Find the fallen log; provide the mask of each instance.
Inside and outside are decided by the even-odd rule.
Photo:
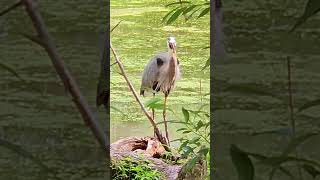
[[[171,180],[201,180],[205,179],[207,169],[206,162],[203,158],[198,161],[193,169],[186,171],[186,168],[184,168],[186,165],[187,159],[182,159],[178,156],[170,155],[169,157],[165,150],[160,141],[153,137],[128,137],[111,144],[110,149],[110,154],[112,166],[117,166],[117,162],[119,162],[123,159],[128,158],[132,159],[136,162],[147,163],[149,168],[156,170],[161,173],[164,177],[164,179]]]

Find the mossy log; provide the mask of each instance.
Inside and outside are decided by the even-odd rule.
[[[139,162],[139,161],[144,162],[148,161],[151,168],[158,171],[164,175],[167,180],[204,180],[207,173],[207,169],[206,162],[203,158],[198,161],[193,169],[189,171],[185,171],[186,162],[185,164],[177,163],[178,157],[174,157],[172,156],[169,158],[165,156],[165,150],[161,144],[156,138],[152,137],[128,137],[123,139],[119,140],[111,145],[110,149],[110,153],[111,159],[115,166],[117,161],[119,161],[124,158],[129,157]]]

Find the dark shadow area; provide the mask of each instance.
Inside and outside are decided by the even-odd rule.
[[[21,6],[0,17],[0,63],[1,67],[0,78],[0,179],[83,179],[105,179],[109,177],[109,149],[103,150],[82,118],[72,98],[68,93],[52,65],[51,61],[46,52],[42,47],[26,38],[21,34],[36,35],[35,30],[25,8]],[[97,108],[95,104],[103,104],[108,107],[108,102],[96,102],[98,80],[102,78],[108,78],[109,71],[105,72],[101,66],[107,67],[109,63],[109,51],[102,51],[108,47],[109,37],[106,33],[109,29],[109,2],[105,0],[97,1],[39,1],[39,9],[50,34],[57,47],[57,50],[80,89],[83,96],[87,100],[91,110],[105,133],[109,144],[109,117],[104,107]],[[1,11],[12,5],[12,1],[5,0],[0,2]],[[109,79],[105,79],[103,90],[107,91]],[[104,100],[108,93],[103,96]]]
[[[216,43],[212,51],[220,50],[213,57],[213,66],[211,70],[211,85],[212,93],[211,114],[213,126],[211,130],[213,143],[212,152],[214,168],[213,179],[218,180],[232,179],[261,180],[272,179],[276,180],[297,179],[316,179],[320,173],[320,146],[318,146],[320,125],[318,120],[320,107],[318,98],[320,94],[319,88],[320,80],[319,65],[320,50],[319,31],[320,23],[318,14],[310,18],[293,31],[289,32],[300,18],[308,9],[307,0],[289,1],[272,0],[272,1],[251,0],[247,1],[222,1],[222,5],[212,13],[214,30],[222,33],[214,33],[212,40]],[[315,13],[317,2],[313,2],[313,8],[311,14]],[[219,53],[224,52],[222,59]],[[223,15],[223,19],[217,17]]]

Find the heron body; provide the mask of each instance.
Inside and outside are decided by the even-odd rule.
[[[179,62],[176,55],[176,42],[173,37],[169,37],[167,42],[168,48],[168,52],[161,52],[155,55],[149,62],[145,67],[142,77],[141,87],[140,91],[140,95],[145,95],[145,91],[149,89],[153,89],[153,96],[155,93],[160,91],[164,93],[165,97],[164,102],[163,116],[167,140],[168,144],[170,144],[167,127],[166,114],[166,106],[167,98],[169,94],[175,87],[176,80],[180,79],[180,73]],[[155,118],[154,113],[154,109],[152,109],[153,120]]]
[[[162,91],[167,97],[169,95],[170,91],[172,91],[175,87],[176,80],[180,78],[180,72],[179,63],[176,57],[174,57],[168,52],[160,52],[152,58],[146,66],[143,73],[142,78],[141,88],[140,91],[140,95],[145,95],[145,91],[149,89],[153,90],[154,94],[156,92]]]

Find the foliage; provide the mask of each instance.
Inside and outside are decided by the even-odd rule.
[[[162,21],[163,23],[170,24],[174,22],[178,17],[183,16],[184,16],[185,21],[187,21],[196,16],[198,18],[200,18],[206,15],[210,12],[210,2],[206,1],[204,3],[196,4],[194,2],[188,1],[181,1],[181,0],[178,2],[170,3],[165,6],[170,7],[175,7],[165,15]]]
[[[293,31],[298,27],[304,23],[311,17],[316,14],[320,11],[320,1],[318,0],[309,0],[307,3],[303,14],[298,20],[294,26],[290,31],[291,32]]]
[[[113,162],[112,165],[112,179],[115,180],[159,180],[163,179],[163,176],[159,171],[151,169],[147,161],[136,161],[129,157],[125,157],[127,158],[123,158],[121,161]]]
[[[177,132],[181,132],[184,137],[173,141],[180,141],[180,146],[178,150],[181,154],[181,158],[186,158],[190,157],[184,167],[187,172],[193,169],[197,162],[203,158],[206,158],[209,163],[210,155],[209,153],[210,145],[210,115],[202,109],[208,105],[202,105],[199,109],[193,110],[182,108],[182,112],[185,119],[178,121],[169,121],[173,123],[178,123],[184,126],[178,129],[177,128]],[[186,138],[190,136],[192,138]]]
[[[253,180],[254,178],[254,167],[251,161],[246,153],[238,148],[237,146],[233,145],[231,145],[230,150],[231,157],[234,164],[238,173],[238,179],[241,180]]]
[[[295,149],[304,142],[312,137],[319,134],[313,133],[309,133],[292,139],[280,155],[272,156],[267,156],[262,154],[254,153],[249,152],[242,150],[235,145],[231,145],[230,150],[231,156],[234,164],[237,170],[239,176],[239,180],[245,179],[249,180],[253,179],[254,171],[254,167],[252,162],[249,156],[259,161],[258,163],[268,166],[272,169],[269,173],[269,179],[272,180],[277,170],[279,170],[290,178],[296,177],[292,173],[287,167],[291,167],[293,165],[288,163],[291,162],[295,163],[299,166],[303,162],[302,168],[309,174],[314,177],[320,175],[319,171],[320,163],[316,161],[305,158],[301,158],[295,157]]]
[[[167,25],[171,24],[179,18],[180,16],[184,16],[185,21],[187,21],[191,19],[196,16],[198,17],[196,18],[200,18],[210,13],[210,2],[206,1],[204,3],[196,4],[194,2],[188,1],[183,1],[179,0],[179,2],[175,2],[167,4],[166,7],[170,7],[174,8],[172,9],[163,17],[162,22],[166,24]],[[210,66],[210,57],[209,57],[206,62],[202,69],[202,71],[208,67]],[[211,47],[206,47],[202,49],[208,49]]]

